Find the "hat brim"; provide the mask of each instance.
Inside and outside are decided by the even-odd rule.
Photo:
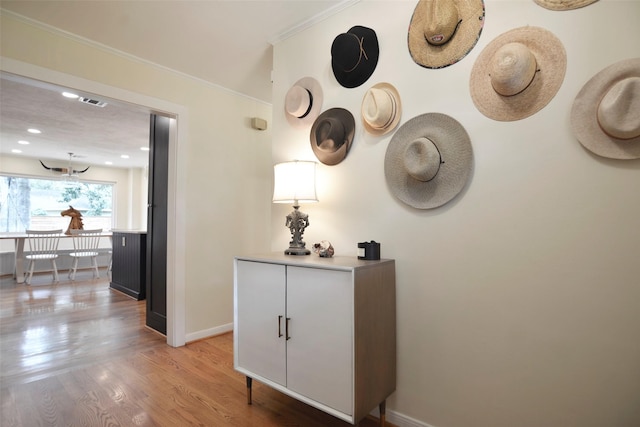
[[[597,113],[601,99],[611,87],[620,81],[630,77],[640,77],[640,57],[626,60],[620,61],[605,68],[592,77],[581,89],[574,100],[570,115],[570,120],[573,133],[580,143],[586,148],[599,156],[616,159],[635,159],[640,158],[640,137],[624,140],[613,137],[605,133],[598,124]]]
[[[334,76],[340,85],[347,88],[354,88],[359,86],[366,82],[373,73],[377,65],[379,56],[379,43],[375,31],[369,28],[361,26],[354,26],[347,32],[354,34],[359,39],[363,39],[363,48],[367,57],[360,62],[354,70],[347,72],[343,71],[333,57],[331,64]]]
[[[464,187],[468,181],[473,165],[473,152],[469,136],[463,126],[455,119],[447,115],[439,113],[427,113],[410,119],[396,131],[387,148],[384,165],[385,177],[389,188],[394,195],[401,201],[412,207],[420,209],[429,209],[441,206],[453,199]],[[422,137],[426,137],[436,145],[444,162],[435,177],[427,182],[416,180],[407,173],[404,167],[403,158],[406,147],[413,141]]]
[[[534,2],[540,6],[551,10],[560,11],[571,10],[581,8],[593,3],[598,0],[534,0]]]
[[[289,114],[286,110],[286,104],[285,106],[284,113],[289,124],[295,127],[302,127],[311,125],[318,116],[322,108],[323,98],[323,92],[320,84],[314,77],[303,77],[293,84],[291,87],[299,86],[308,90],[312,96],[312,103],[310,111],[305,117],[299,118]]]
[[[313,152],[321,163],[332,166],[341,162],[347,155],[350,149],[355,133],[355,120],[352,114],[348,110],[341,108],[332,108],[320,114],[313,123],[310,133],[310,141]],[[333,118],[338,120],[344,125],[346,140],[335,152],[328,152],[321,149],[318,145],[316,137],[316,131],[319,124],[327,118]]]
[[[454,0],[462,21],[454,34],[447,43],[438,46],[429,44],[424,38],[424,23],[428,18],[423,2],[421,1],[416,5],[410,22],[408,34],[408,46],[410,54],[415,63],[426,68],[436,69],[443,68],[458,62],[462,59],[473,49],[480,37],[483,28],[485,11],[483,0]]]
[[[473,66],[470,77],[470,90],[472,99],[477,109],[486,116],[497,121],[515,121],[531,116],[546,106],[555,96],[562,84],[566,70],[566,53],[562,42],[551,32],[543,28],[527,26],[513,29],[502,34],[489,43],[482,51]],[[496,92],[492,86],[489,67],[496,51],[504,45],[513,42],[523,43],[534,54],[537,64],[537,70],[531,84],[521,92],[512,96],[503,96]]]
[[[387,134],[395,128],[401,120],[402,108],[400,95],[397,89],[393,85],[383,82],[374,85],[371,88],[383,89],[388,91],[394,99],[396,104],[396,110],[395,115],[391,123],[385,128],[376,128],[371,126],[364,118],[362,112],[362,108],[364,105],[364,97],[361,107],[361,114],[363,126],[367,132],[373,135],[379,136]]]

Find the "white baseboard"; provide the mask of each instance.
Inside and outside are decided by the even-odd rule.
[[[399,427],[435,427],[428,424],[405,415],[395,411],[387,409],[387,414],[386,419],[391,423]]]
[[[187,343],[198,340],[218,335],[229,332],[233,330],[233,323],[227,324],[208,329],[186,334],[186,341]]]
[[[386,413],[386,419],[389,423],[393,424],[398,427],[435,427],[428,424],[410,417],[401,413],[391,410],[387,408]],[[379,419],[379,409],[377,408],[369,414]]]

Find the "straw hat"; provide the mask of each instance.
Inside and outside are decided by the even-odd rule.
[[[415,208],[424,209],[439,207],[452,199],[462,190],[469,179],[473,163],[473,154],[469,136],[463,126],[450,116],[439,113],[426,113],[409,120],[396,131],[387,148],[384,166],[386,181],[392,193],[401,201]]]
[[[500,121],[511,121],[523,119],[535,113],[547,105],[558,91],[564,79],[566,68],[566,52],[560,40],[551,32],[542,28],[526,26],[510,30],[497,37],[486,46],[478,57],[471,70],[470,89],[472,99],[477,109],[487,117]]]
[[[420,0],[415,8],[410,22],[408,36],[408,47],[412,58],[417,64],[427,68],[442,68],[454,64],[466,56],[476,44],[481,34],[484,22],[484,0]]]
[[[603,69],[590,79],[582,88],[574,100],[570,116],[573,133],[584,147],[596,154],[603,157],[618,159],[635,159],[640,158],[640,57],[617,62]]]
[[[315,79],[311,77],[305,77],[298,80],[288,91],[285,97],[285,115],[289,123],[294,126],[307,125],[312,124],[319,114],[321,110],[323,99],[323,92],[319,82]]]
[[[347,155],[354,137],[355,129],[355,121],[353,116],[348,110],[341,108],[332,108],[320,114],[313,124],[310,133],[310,140],[312,149],[317,158],[323,163],[327,165],[335,165],[341,162]]]
[[[400,121],[402,108],[398,91],[394,86],[388,83],[378,83],[370,88],[364,95],[361,108],[361,113],[363,125],[366,131],[374,135],[383,135],[394,129]]]
[[[535,3],[545,8],[552,10],[560,11],[569,10],[580,8],[588,5],[598,0],[534,0]]]
[[[377,65],[379,54],[379,48],[377,36],[374,30],[361,26],[354,26],[345,33],[339,34],[334,40],[331,47],[332,63],[332,69],[335,77],[339,84],[347,88],[354,88],[363,84],[373,73]]]

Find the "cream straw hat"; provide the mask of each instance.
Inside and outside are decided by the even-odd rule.
[[[296,82],[288,91],[285,97],[285,104],[284,109],[288,122],[293,126],[300,126],[311,125],[320,113],[323,101],[323,92],[320,83],[315,79],[311,77],[303,77]]]
[[[536,4],[551,10],[562,11],[575,9],[583,7],[593,3],[598,0],[534,0]]]
[[[469,179],[473,165],[473,152],[469,136],[463,126],[450,116],[439,113],[426,113],[409,120],[396,131],[387,148],[384,164],[385,177],[390,191],[401,201],[415,208],[428,209],[439,207],[454,198],[464,187]]]
[[[364,95],[361,108],[361,113],[363,125],[366,131],[374,135],[383,135],[394,129],[399,123],[401,116],[402,108],[398,91],[394,86],[388,83],[378,83],[370,88]]]
[[[640,158],[640,57],[617,62],[605,68],[592,77],[581,89],[574,100],[570,116],[571,125],[574,134],[583,146],[599,156],[616,159],[635,159]]]
[[[525,118],[537,112],[548,104],[558,91],[563,81],[566,70],[566,52],[560,40],[551,32],[543,28],[526,26],[510,30],[497,37],[486,46],[478,57],[471,70],[470,89],[472,100],[479,111],[489,118],[500,121],[513,121]]]

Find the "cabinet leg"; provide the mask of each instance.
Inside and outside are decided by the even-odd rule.
[[[380,427],[385,427],[386,423],[386,399],[379,404],[380,422]]]
[[[252,378],[247,376],[246,378],[247,396],[247,402],[250,406],[252,403]]]

